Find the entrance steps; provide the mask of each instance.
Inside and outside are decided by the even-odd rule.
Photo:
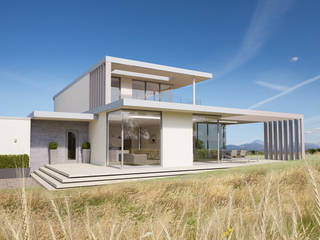
[[[78,177],[71,177],[67,174],[58,169],[55,169],[52,165],[48,165],[40,168],[38,170],[34,171],[31,175],[34,179],[44,187],[49,190],[54,190],[72,188],[81,187],[96,186],[115,183],[127,181],[134,181],[146,179],[150,179],[168,177],[184,175],[197,173],[212,170],[211,168],[182,169],[175,169],[163,171],[164,170],[159,169],[159,171],[141,171],[123,172],[119,169],[118,173],[106,173],[102,175],[90,175]]]

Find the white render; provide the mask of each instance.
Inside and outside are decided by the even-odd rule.
[[[4,117],[0,117],[0,155],[5,154],[26,154],[30,155],[30,118],[18,118]]]
[[[107,113],[103,112],[98,114],[98,119],[89,123],[89,140],[91,144],[91,163],[97,165],[105,166],[106,164],[106,160],[107,156],[106,154],[107,138],[106,134],[107,128],[107,123],[106,114]]]
[[[90,74],[86,74],[73,83],[74,84],[69,87],[64,91],[60,94],[55,97],[54,100],[54,111],[57,112],[84,112],[89,110],[89,88]]]
[[[39,111],[35,111],[30,114],[29,115],[30,118],[40,120],[54,120],[73,121],[88,121],[95,120],[96,118],[94,114],[88,113],[83,113],[57,112]]]
[[[192,113],[180,113],[166,112],[162,112],[162,120],[161,143],[161,163],[162,167],[174,167],[193,166],[193,134]]]

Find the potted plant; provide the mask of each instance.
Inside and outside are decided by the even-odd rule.
[[[55,142],[50,142],[48,146],[49,148],[49,160],[50,164],[55,164],[57,163],[58,153],[57,147],[58,149],[58,144]]]
[[[84,142],[82,145],[82,157],[83,163],[90,163],[91,147],[89,142]]]

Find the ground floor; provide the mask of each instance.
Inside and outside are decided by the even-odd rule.
[[[304,158],[304,152],[303,115],[234,109],[186,104],[169,103],[132,99],[122,99],[85,113],[47,112],[34,112],[27,118],[20,119],[12,118],[1,118],[0,154],[28,154],[30,158],[30,164],[31,172],[47,165],[89,163],[93,165],[123,169],[130,167],[157,167],[168,168],[193,167],[195,163],[217,163],[222,164],[224,159],[228,160],[239,157],[239,153],[234,155],[226,150],[226,134],[229,125],[260,123],[264,131],[265,159],[283,160]],[[49,149],[49,144],[53,142],[58,146],[55,150]],[[91,145],[89,150],[82,147],[85,142]],[[246,160],[245,152],[241,157]]]

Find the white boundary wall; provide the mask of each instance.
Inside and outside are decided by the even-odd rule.
[[[64,91],[58,95],[54,98],[54,111],[57,112],[79,112],[77,113],[88,111],[89,109],[89,95],[90,77],[90,73],[88,73],[75,82],[71,85]]]
[[[28,154],[30,157],[30,140],[31,124],[30,126],[31,120],[28,118],[20,118],[0,117],[0,155],[7,154]]]
[[[178,167],[193,166],[193,134],[192,113],[180,113],[166,112],[162,112],[162,121],[161,144],[161,159],[162,167]]]
[[[99,114],[98,119],[89,123],[89,141],[91,145],[91,163],[97,165],[105,166],[106,165],[106,161],[107,141],[106,143],[107,138],[106,134],[107,123],[106,112],[103,112]]]

